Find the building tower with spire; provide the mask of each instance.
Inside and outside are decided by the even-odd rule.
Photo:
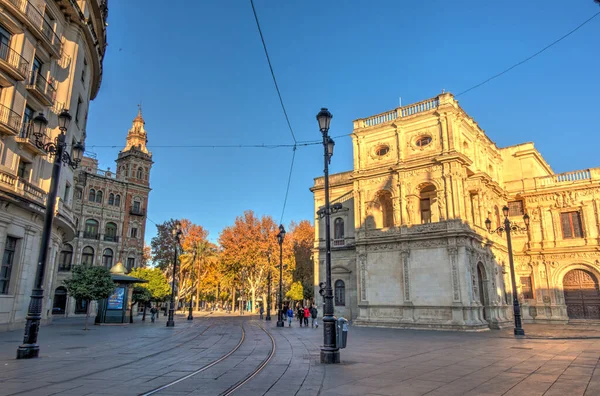
[[[150,189],[149,178],[152,165],[152,155],[147,148],[147,133],[145,129],[145,122],[140,108],[127,135],[125,147],[120,151],[116,160],[117,172],[98,169],[98,159],[83,157],[79,174],[75,176],[75,193],[73,205],[73,212],[77,228],[76,238],[63,246],[59,259],[57,281],[70,277],[72,266],[83,264],[92,265],[101,265],[109,269],[119,261],[129,270],[143,265],[143,253],[149,193]],[[65,313],[69,315],[85,313],[85,302],[69,298],[64,307],[56,310],[55,314]]]

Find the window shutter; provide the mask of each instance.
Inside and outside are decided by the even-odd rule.
[[[561,213],[560,215],[563,234],[563,238],[572,238],[573,236],[571,228],[570,219],[569,213]]]

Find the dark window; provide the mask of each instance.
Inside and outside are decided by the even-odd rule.
[[[420,203],[421,221],[422,224],[431,223],[431,206],[429,197],[424,199],[420,199]]]
[[[108,269],[109,269],[112,267],[113,257],[113,251],[110,249],[105,249],[103,253],[102,262],[104,267]]]
[[[136,174],[137,179],[138,179],[142,180],[143,176],[143,172],[142,168],[138,168],[137,171],[137,176]]]
[[[379,202],[381,207],[382,217],[382,227],[391,227],[394,225],[393,216],[393,206],[391,194],[389,191],[384,191],[379,193]]]
[[[115,194],[111,193],[109,195],[108,201],[108,205],[114,205],[114,195]]]
[[[387,155],[390,149],[389,146],[385,145],[381,145],[376,148],[375,152],[377,156],[382,156]]]
[[[34,57],[30,79],[30,85],[35,85],[37,76],[38,74],[41,75],[42,71],[43,64],[39,58],[35,57]]]
[[[105,231],[105,240],[108,241],[116,241],[117,229],[117,227],[115,223],[110,222],[106,224]]]
[[[18,239],[13,237],[7,236],[6,243],[2,261],[2,265],[0,271],[0,294],[8,294],[10,285],[12,266],[13,266],[16,250],[17,243]]]
[[[64,197],[64,201],[68,201],[69,196],[70,194],[70,190],[71,186],[67,183],[65,186]]]
[[[525,276],[527,277],[520,277],[521,288],[523,297],[523,299],[534,299],[534,296],[532,284],[532,280],[530,276]]]
[[[127,259],[127,268],[128,270],[132,270],[135,266],[135,258],[131,258],[131,257]]]
[[[509,214],[509,216],[523,216],[524,214],[523,205],[523,201],[511,201],[513,202],[508,202]]]
[[[0,38],[1,48],[0,52],[3,59],[7,58],[7,49],[9,46],[10,41],[12,34],[1,25],[0,26]]]
[[[427,136],[419,138],[415,143],[417,147],[423,147],[430,144],[432,140],[432,138],[428,136]]]
[[[71,245],[67,244],[65,245],[64,245],[60,253],[59,258],[59,263],[58,270],[61,271],[70,271],[71,267],[73,251],[73,247]]]
[[[338,306],[344,306],[345,304],[345,285],[344,281],[340,280],[336,280],[335,283],[335,305]]]
[[[340,239],[344,239],[344,222],[342,218],[336,218],[334,224],[334,239],[338,240]]]
[[[22,160],[19,163],[17,174],[20,178],[27,180],[29,180],[29,176],[30,172],[31,164]]]
[[[137,213],[141,212],[140,211],[140,202],[138,201],[134,201],[133,204],[133,210]]]
[[[27,137],[28,131],[29,126],[31,121],[34,117],[34,115],[35,111],[31,108],[32,107],[26,106],[24,111],[20,136],[23,137]]]
[[[88,200],[91,202],[95,202],[96,193],[94,189],[90,189],[89,194]]]
[[[75,115],[75,120],[77,124],[79,122],[81,106],[83,102],[81,98],[78,98],[78,100]]]
[[[133,238],[137,238],[137,228],[133,227],[135,228],[131,228],[131,237]]]
[[[560,214],[563,236],[564,239],[571,238],[583,238],[583,233],[581,219],[579,212],[565,212]]]
[[[99,225],[98,221],[92,219],[88,219],[85,224],[84,237],[85,238],[97,239],[98,235],[98,231]]]
[[[94,257],[94,252],[93,248],[88,246],[88,247],[83,248],[82,253],[82,264],[85,265],[93,265]]]
[[[84,57],[83,62],[83,66],[81,76],[81,80],[84,84],[85,82],[86,73],[87,67],[87,61]]]
[[[96,192],[96,203],[102,203],[103,201],[103,192],[99,190],[99,191]]]
[[[120,199],[121,199],[120,195],[116,195],[115,198],[114,205],[116,206],[120,206]]]

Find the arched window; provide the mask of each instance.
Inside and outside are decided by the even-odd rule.
[[[70,244],[65,244],[62,249],[59,256],[59,263],[58,270],[61,271],[70,271],[71,269],[72,258],[73,252],[73,248]]]
[[[344,245],[344,220],[341,218],[336,218],[334,222],[334,246],[337,246]]]
[[[89,194],[88,200],[91,202],[95,202],[96,194],[95,190],[94,189],[90,189]]]
[[[435,186],[430,184],[421,189],[420,194],[420,204],[421,224],[432,223],[432,217],[431,204],[432,200],[436,195],[436,191]]]
[[[114,201],[115,197],[113,193],[110,193],[109,196],[108,201],[108,205],[114,205]]]
[[[102,259],[102,263],[105,268],[109,269],[112,267],[113,257],[113,252],[112,250],[107,248],[107,249],[104,250]]]
[[[117,194],[115,197],[114,205],[116,206],[120,206],[120,202],[121,198],[120,195]]]
[[[143,170],[140,166],[137,170],[136,178],[142,180],[143,176]]]
[[[87,219],[85,223],[84,238],[94,239],[98,239],[98,231],[99,225],[98,221],[97,221],[93,219]]]
[[[345,284],[343,280],[336,280],[335,283],[335,305],[338,306],[344,306],[345,304]]]
[[[88,246],[83,248],[82,253],[82,265],[93,265],[94,259],[94,249]]]
[[[97,190],[96,197],[96,203],[102,203],[103,201],[103,193],[100,189],[98,192]]]
[[[105,235],[104,240],[106,241],[117,242],[117,225],[114,223],[110,222],[106,224],[105,229]]]
[[[382,220],[382,228],[391,227],[394,225],[393,212],[393,206],[391,193],[388,191],[381,191],[378,195],[379,202],[381,210]]]

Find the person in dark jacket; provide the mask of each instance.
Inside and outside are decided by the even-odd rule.
[[[311,325],[313,327],[319,328],[318,327],[317,317],[318,315],[318,311],[315,305],[313,305],[310,311],[312,320]]]
[[[301,307],[299,303],[297,306],[297,310],[296,315],[299,322],[300,327],[304,326],[303,325],[304,317],[304,311],[302,307]]]

